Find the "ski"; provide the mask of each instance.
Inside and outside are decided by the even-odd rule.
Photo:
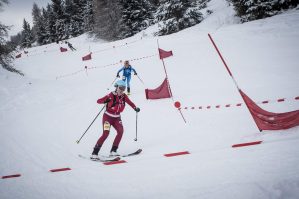
[[[141,153],[142,151],[142,149],[138,149],[138,150],[132,153],[122,155],[119,157],[125,157],[137,155]]]
[[[81,158],[96,162],[111,162],[118,161],[122,158],[118,157],[107,157],[101,156],[100,159],[90,159],[90,158],[80,154],[78,156]]]
[[[138,155],[142,152],[142,149],[138,149],[138,150],[132,153],[124,154],[123,154],[117,157],[128,157]],[[104,158],[109,158],[109,156],[104,156]]]

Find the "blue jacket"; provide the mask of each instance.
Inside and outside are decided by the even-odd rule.
[[[127,77],[131,76],[132,71],[136,74],[137,74],[135,69],[131,67],[133,66],[129,65],[130,66],[126,68],[124,65],[117,73],[118,76],[120,72],[123,71],[123,76]]]

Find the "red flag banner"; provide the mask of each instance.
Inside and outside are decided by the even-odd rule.
[[[60,47],[60,51],[62,52],[66,52],[68,50],[66,48]]]
[[[163,59],[168,57],[173,56],[173,55],[172,51],[165,51],[159,48],[158,47],[160,59]]]
[[[289,112],[281,113],[274,113],[266,111],[261,108],[243,92],[240,89],[239,91],[249,110],[254,120],[260,131],[265,130],[278,130],[291,128],[296,126],[299,125],[299,110]]]
[[[93,53],[89,53],[89,54],[83,57],[82,56],[82,61],[92,60],[90,59],[92,59],[91,54]]]
[[[169,86],[167,78],[165,78],[165,80],[163,82],[158,88],[154,89],[146,89],[145,91],[146,95],[146,99],[155,99],[170,98],[172,96],[170,91],[169,90]]]

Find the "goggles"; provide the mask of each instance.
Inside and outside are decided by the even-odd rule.
[[[118,86],[118,88],[122,91],[123,91],[127,88],[124,86]]]

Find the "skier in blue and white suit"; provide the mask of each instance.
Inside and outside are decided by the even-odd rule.
[[[124,63],[124,66],[117,72],[117,76],[118,78],[120,77],[119,74],[122,70],[123,71],[123,75],[122,80],[126,82],[127,84],[127,93],[130,94],[130,83],[132,70],[134,73],[134,75],[137,75],[137,73],[135,69],[128,63],[130,62],[126,60]]]

